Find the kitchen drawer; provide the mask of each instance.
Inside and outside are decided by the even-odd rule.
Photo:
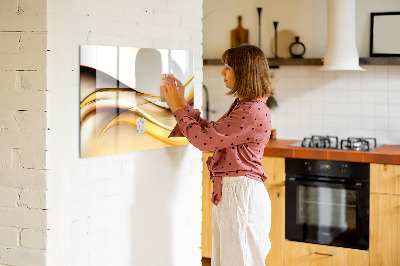
[[[335,266],[364,266],[369,265],[369,253],[368,251],[345,248],[321,245],[289,241],[285,240],[285,249],[284,253],[285,261],[284,265],[287,266]]]
[[[382,164],[376,164],[370,163],[370,189],[371,193],[378,193],[385,194],[400,195],[400,165]]]

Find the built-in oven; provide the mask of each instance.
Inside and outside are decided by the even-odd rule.
[[[364,163],[299,159],[287,158],[285,162],[286,175],[285,218],[285,236],[288,240],[312,243],[367,250],[369,245],[369,164]]]

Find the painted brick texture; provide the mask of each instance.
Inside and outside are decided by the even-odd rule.
[[[46,9],[47,1],[4,0],[0,2],[0,139],[0,265],[45,265],[46,249],[45,243],[47,226],[46,197],[46,132],[47,128],[46,107],[46,48],[47,44],[46,21]]]

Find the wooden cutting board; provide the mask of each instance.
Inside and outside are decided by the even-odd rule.
[[[231,48],[235,47],[239,44],[249,43],[248,42],[249,31],[241,26],[242,17],[240,16],[238,16],[238,26],[236,29],[232,30],[231,31]]]

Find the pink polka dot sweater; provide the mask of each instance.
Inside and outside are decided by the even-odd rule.
[[[186,137],[191,144],[202,151],[214,151],[214,155],[208,158],[207,163],[213,185],[213,193],[211,201],[214,205],[218,205],[221,199],[221,181],[224,176],[245,176],[263,182],[266,180],[267,176],[265,175],[261,161],[264,150],[270,138],[271,122],[270,111],[266,105],[267,96],[263,98],[235,100],[226,114],[224,114],[217,122],[210,122],[200,117],[200,111],[187,105],[185,109],[180,109],[174,112],[174,116],[178,122],[169,137]]]

